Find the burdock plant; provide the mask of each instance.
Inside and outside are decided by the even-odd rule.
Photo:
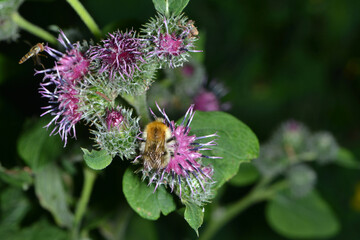
[[[197,233],[202,224],[206,205],[210,203],[217,194],[217,190],[237,173],[241,162],[248,161],[257,157],[259,149],[258,141],[253,133],[247,126],[231,115],[220,112],[195,112],[194,105],[190,106],[184,116],[177,121],[165,113],[166,106],[157,106],[160,115],[148,107],[146,95],[153,82],[157,80],[159,69],[169,69],[178,68],[190,60],[193,54],[203,54],[196,48],[196,42],[201,36],[194,22],[182,12],[188,1],[154,1],[157,14],[139,30],[118,30],[105,34],[103,39],[97,42],[84,40],[71,42],[67,34],[60,30],[58,41],[64,50],[59,50],[49,45],[54,43],[53,38],[43,45],[51,66],[41,70],[35,70],[35,74],[43,76],[38,90],[47,103],[41,116],[50,115],[51,119],[46,128],[53,127],[49,135],[59,134],[67,150],[80,145],[84,153],[84,189],[76,205],[74,215],[69,209],[69,201],[58,203],[64,208],[60,211],[54,210],[52,205],[43,205],[50,211],[61,226],[67,226],[75,239],[79,239],[80,230],[87,232],[88,228],[82,230],[82,222],[96,175],[92,169],[99,170],[112,166],[112,161],[122,160],[121,166],[126,168],[122,181],[124,195],[132,209],[145,219],[157,220],[162,212],[165,216],[179,208],[185,207],[184,218]],[[145,126],[152,121],[158,121],[167,131],[152,130],[154,144],[149,147],[146,160],[166,159],[165,164],[156,165],[145,162],[142,144],[147,141],[143,134]],[[79,2],[75,0],[68,0],[70,4],[79,14],[96,38],[101,37],[101,32],[95,22]],[[91,144],[79,135],[76,129],[80,125],[89,128]],[[35,34],[39,30],[27,29]],[[64,156],[64,165],[68,164]],[[77,137],[76,141],[69,140]],[[63,219],[64,214],[68,217]]]

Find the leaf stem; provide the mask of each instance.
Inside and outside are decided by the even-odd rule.
[[[11,16],[12,20],[21,28],[38,37],[52,44],[56,44],[57,42],[56,38],[48,32],[38,26],[37,26],[23,18],[18,12],[13,12]]]
[[[146,96],[146,92],[144,92],[144,94],[136,96],[128,95],[122,95],[123,98],[130,104],[134,107],[137,113],[140,117],[141,118],[140,121],[143,126],[150,122],[150,117],[147,105]]]
[[[80,199],[76,207],[75,214],[73,232],[73,238],[78,240],[78,236],[81,222],[87,207],[93,187],[96,177],[96,172],[92,170],[86,166],[84,166],[84,183]]]
[[[78,0],[66,0],[80,17],[85,24],[96,38],[100,39],[102,34],[101,35],[101,31],[96,23],[92,17],[84,7]]]
[[[262,179],[253,189],[250,193],[243,198],[227,206],[223,207],[219,207],[215,209],[206,228],[203,233],[200,234],[199,240],[208,240],[212,238],[221,228],[238,215],[250,206],[261,201],[269,199],[273,196],[279,191],[287,187],[287,181],[280,181],[274,184],[269,187],[266,187],[267,183],[271,180],[267,179]]]

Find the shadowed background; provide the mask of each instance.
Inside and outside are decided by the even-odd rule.
[[[327,130],[333,133],[339,144],[351,150],[358,158],[360,154],[360,113],[359,109],[360,97],[360,1],[352,0],[336,1],[312,0],[302,1],[268,0],[244,1],[228,0],[191,0],[185,11],[186,15],[194,20],[205,42],[204,53],[204,64],[209,79],[216,79],[221,82],[230,90],[224,101],[229,101],[232,105],[230,112],[248,125],[255,133],[261,142],[265,141],[279,124],[288,119],[295,119],[304,123],[312,130]],[[40,108],[44,103],[37,92],[39,77],[33,77],[33,66],[30,60],[22,65],[18,65],[18,61],[30,48],[24,41],[34,44],[40,41],[39,39],[21,30],[21,36],[15,43],[0,42],[0,97],[1,119],[0,130],[2,134],[1,155],[2,164],[9,167],[22,163],[16,151],[16,142],[26,119],[37,117],[41,114]],[[341,233],[330,239],[360,239],[360,234],[356,227],[360,222],[360,210],[352,207],[349,200],[354,193],[356,182],[360,182],[360,175],[355,171],[328,166],[319,169],[319,179],[317,186],[320,192],[332,207],[339,218],[342,226]],[[137,29],[156,13],[150,0],[117,1],[112,0],[88,0],[82,2],[103,31],[112,31],[118,28],[124,30],[132,28]],[[71,36],[75,40],[87,39],[91,38],[89,31],[76,14],[65,1],[47,1],[27,1],[18,9],[21,15],[32,22],[46,29],[51,25],[56,25],[65,30],[71,28],[81,33]],[[236,218],[216,235],[217,239],[233,239],[240,236],[244,239],[284,239],[269,228],[264,217],[264,207],[261,203]],[[163,239],[170,238],[179,230],[187,231],[188,237],[193,238],[194,234],[184,221],[178,222],[177,218],[170,216],[153,223],[159,237]],[[228,186],[223,196],[225,203],[241,197],[248,189],[240,189]],[[143,220],[131,227],[141,226]],[[106,182],[106,177],[96,183]]]

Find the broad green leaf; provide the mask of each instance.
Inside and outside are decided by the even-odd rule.
[[[154,5],[156,10],[167,17],[179,15],[187,5],[189,1],[190,0],[153,0]]]
[[[52,163],[47,165],[35,172],[35,183],[34,181],[35,188],[35,192],[40,202],[41,206],[50,211],[58,225],[65,227],[71,227],[73,222],[73,216],[69,209],[67,204],[66,193],[63,184],[60,169],[54,164]]]
[[[19,229],[13,228],[3,228],[0,224],[0,233],[1,239],[6,240],[50,240],[48,239],[55,240],[66,240],[70,239],[67,233],[61,229],[54,226],[50,224],[45,220],[41,220],[28,227]]]
[[[19,154],[28,165],[34,170],[39,168],[56,159],[59,155],[63,148],[61,142],[61,138],[58,136],[49,136],[50,132],[43,127],[49,122],[43,119],[42,119],[37,122],[25,130],[18,140],[17,148]]]
[[[338,152],[338,155],[335,161],[337,164],[343,167],[354,169],[360,169],[360,163],[350,151],[344,148],[340,148]]]
[[[184,217],[185,219],[188,223],[195,231],[198,236],[199,234],[198,229],[200,228],[203,222],[204,216],[204,208],[197,205],[189,202],[185,204],[186,206],[184,214]]]
[[[23,192],[20,188],[8,188],[2,192],[0,197],[0,201],[1,213],[0,224],[2,228],[8,228],[17,227],[30,209],[30,204],[28,200]]]
[[[154,193],[154,185],[148,186],[145,182],[141,181],[140,176],[134,174],[132,170],[129,167],[125,172],[123,178],[123,191],[129,205],[142,217],[151,220],[155,220],[159,218],[161,212],[166,215],[177,209],[172,195],[166,191],[163,186],[159,186],[157,190]]]
[[[3,168],[0,164],[0,179],[4,181],[13,186],[20,187],[26,190],[33,183],[33,179],[31,175],[30,169],[28,170],[16,168],[11,169],[7,169]]]
[[[267,220],[272,227],[280,234],[289,238],[298,238],[302,239],[306,238],[310,239],[319,238],[327,238],[336,234],[340,228],[339,222],[326,202],[322,199],[320,195],[315,191],[302,198],[293,198],[288,190],[280,193],[268,203],[266,211]]]
[[[98,151],[96,150],[92,150],[90,153],[87,149],[81,148],[84,153],[84,159],[87,165],[91,168],[95,170],[101,170],[108,166],[112,161],[112,159],[111,155],[108,154],[106,150],[102,150]]]
[[[258,157],[259,151],[259,144],[257,138],[250,128],[236,118],[229,114],[222,112],[205,112],[197,111],[193,120],[190,126],[191,130],[190,134],[194,134],[197,136],[202,136],[215,133],[220,137],[216,137],[217,146],[211,146],[212,150],[204,152],[205,155],[223,157],[220,159],[205,159],[202,161],[206,164],[211,164],[214,168],[214,179],[216,182],[216,187],[219,187],[236,175],[238,171],[240,163],[242,163]]]
[[[229,181],[229,183],[235,186],[245,186],[254,183],[259,177],[260,176],[258,171],[254,165],[250,162],[244,162],[240,164],[240,165],[238,173]]]

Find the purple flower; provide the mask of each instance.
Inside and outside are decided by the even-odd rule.
[[[220,99],[227,94],[228,90],[225,88],[223,84],[218,82],[214,80],[213,80],[209,83],[208,87],[203,87],[200,89],[198,94],[194,97],[193,102],[195,106],[194,108],[195,110],[206,111],[221,111],[221,110],[225,111],[230,109],[231,108],[231,104],[229,102],[221,103]]]
[[[123,123],[124,119],[124,117],[121,112],[121,108],[117,108],[119,109],[112,109],[112,110],[107,112],[107,115],[105,120],[109,131],[112,129],[110,128],[115,128],[113,127],[119,128],[122,123]]]
[[[206,150],[211,150],[208,147],[216,144],[214,140],[204,143],[197,142],[198,140],[218,136],[215,134],[204,136],[189,135],[191,122],[195,114],[193,104],[188,110],[184,117],[183,122],[179,125],[172,121],[170,121],[166,113],[157,106],[164,119],[163,123],[168,127],[171,133],[171,140],[167,141],[168,146],[166,147],[172,151],[169,161],[166,166],[152,169],[145,163],[142,169],[144,180],[147,176],[149,179],[149,185],[154,182],[156,183],[155,190],[156,190],[160,184],[169,185],[172,192],[176,187],[176,192],[181,199],[184,191],[185,197],[201,205],[208,200],[211,195],[210,187],[215,182],[212,180],[213,168],[209,166],[204,167],[200,159],[204,158],[213,159],[220,157],[208,156],[203,154],[199,151]],[[134,162],[136,163],[143,155],[139,155]],[[155,119],[159,119],[154,113],[150,110]],[[147,141],[143,138],[140,138],[141,141]]]
[[[111,80],[113,79],[117,73],[125,80],[128,78],[132,79],[133,75],[136,70],[140,71],[138,64],[140,62],[144,63],[143,55],[142,50],[144,44],[142,40],[135,37],[136,32],[132,31],[123,33],[119,31],[109,34],[109,38],[102,40],[102,46],[94,46],[89,49],[89,53],[93,61],[95,61],[99,58],[101,62],[100,73],[109,72]]]
[[[53,68],[40,71],[36,71],[36,74],[41,73],[45,74],[44,80],[48,79],[52,80],[57,77],[57,71],[61,78],[70,84],[76,84],[83,79],[83,78],[89,71],[90,60],[86,58],[80,50],[80,44],[71,44],[64,32],[60,30],[58,40],[66,49],[65,53],[59,52],[59,51],[48,46],[45,46],[44,50],[51,56],[57,60]]]
[[[168,19],[160,14],[158,17],[145,26],[148,27],[142,31],[146,33],[146,36],[149,40],[149,46],[147,58],[157,57],[156,58],[161,67],[165,65],[171,68],[175,68],[183,65],[184,62],[186,62],[189,56],[188,52],[203,52],[198,50],[194,50],[194,42],[198,39],[191,36],[191,30],[195,26],[187,20],[187,18],[182,15],[176,17],[172,17]]]
[[[54,124],[55,126],[50,135],[59,134],[64,142],[65,147],[67,143],[68,135],[76,138],[75,125],[82,119],[82,114],[79,110],[79,105],[78,107],[79,100],[78,96],[79,94],[78,90],[71,84],[69,84],[58,75],[57,79],[55,77],[49,82],[40,84],[39,92],[43,97],[48,99],[49,105],[45,107],[42,107],[42,109],[46,110],[41,116],[48,114],[54,117],[47,126],[46,124],[46,128],[49,128],[51,124]]]
[[[48,114],[54,117],[46,127],[49,128],[51,124],[54,124],[55,126],[50,135],[59,134],[64,142],[66,147],[68,136],[76,137],[75,125],[82,119],[82,113],[79,108],[80,99],[79,98],[80,93],[78,87],[86,74],[88,73],[90,61],[81,53],[79,44],[71,44],[70,42],[61,30],[58,40],[66,49],[65,53],[63,53],[45,45],[44,49],[48,54],[56,59],[56,61],[53,67],[45,70],[38,71],[34,74],[44,74],[43,81],[40,85],[39,92],[43,97],[48,99],[49,105],[41,108],[46,110],[41,116]]]
[[[219,111],[220,109],[220,104],[219,100],[215,94],[209,91],[203,90],[201,90],[199,94],[195,96],[194,100],[193,101],[195,105],[195,109],[197,110],[204,111]]]

